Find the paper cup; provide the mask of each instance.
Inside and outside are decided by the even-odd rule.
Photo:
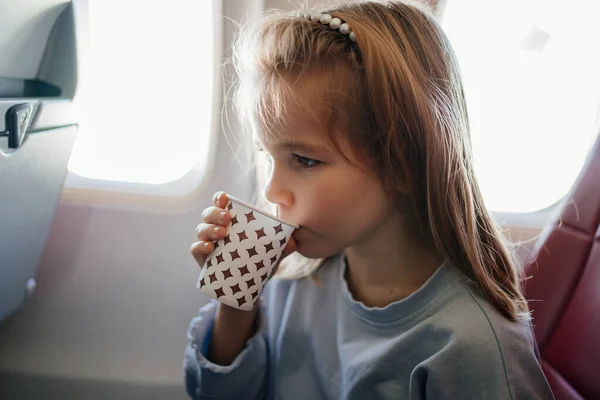
[[[215,244],[215,249],[209,256],[204,264],[196,287],[209,296],[227,305],[241,310],[250,311],[260,295],[265,284],[270,276],[293,232],[298,226],[288,223],[274,216],[232,196],[228,195],[228,203],[226,208],[230,213],[232,218],[227,228],[227,235]]]

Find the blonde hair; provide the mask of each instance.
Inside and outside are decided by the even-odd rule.
[[[238,80],[234,95],[235,110],[248,127],[271,135],[289,119],[292,107],[310,119],[327,123],[330,142],[339,149],[337,137],[342,131],[352,147],[352,158],[377,173],[386,192],[396,200],[399,209],[409,209],[419,237],[441,256],[448,259],[467,276],[476,282],[490,302],[505,316],[512,320],[529,317],[527,305],[520,288],[520,271],[486,209],[473,170],[468,119],[459,67],[450,43],[433,16],[425,8],[396,1],[351,3],[317,10],[347,22],[356,35],[357,42],[323,24],[295,16],[296,12],[267,11],[262,17],[242,27],[234,42],[233,60]],[[279,277],[292,279],[309,276],[327,260],[309,260],[295,253],[284,260],[277,273]]]

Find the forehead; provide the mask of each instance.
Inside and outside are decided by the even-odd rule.
[[[300,152],[306,155],[323,156],[330,156],[343,159],[348,163],[356,167],[359,163],[359,158],[356,147],[352,146],[347,137],[341,124],[335,123],[335,119],[318,121],[313,121],[308,118],[300,119],[295,119],[289,123],[283,124],[277,129],[272,129],[267,133],[259,131],[254,134],[254,143],[259,146],[275,152],[284,151]]]
[[[287,106],[285,115],[273,121],[265,120],[260,124],[259,129],[254,130],[254,139],[266,145],[273,145],[284,142],[300,142],[318,144],[322,146],[329,145],[332,136],[330,120],[330,113],[326,112],[320,112],[315,115],[310,115],[299,107]]]
[[[326,133],[328,123],[333,116],[333,110],[339,108],[334,93],[339,91],[338,85],[329,74],[322,71],[313,70],[294,73],[290,72],[263,76],[259,81],[254,94],[253,107],[260,134],[264,140],[275,140],[279,137],[292,135],[297,136],[312,132]]]
[[[348,135],[349,126],[348,103],[353,97],[349,91],[350,85],[344,84],[343,73],[338,74],[337,79],[333,79],[330,71],[314,70],[300,75],[285,74],[261,80],[255,92],[251,115],[254,140],[266,146],[283,142],[296,142],[309,144],[333,151],[347,158],[352,153]]]

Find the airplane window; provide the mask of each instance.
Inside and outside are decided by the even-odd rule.
[[[80,129],[68,166],[70,172],[87,178],[134,183],[159,184],[177,180],[193,169],[199,163],[206,162],[211,136],[214,61],[213,52],[214,35],[211,2],[192,0],[176,0],[168,2],[144,2],[142,8],[139,1],[89,1],[89,49],[85,55],[77,96],[80,120]]]
[[[575,0],[567,4],[559,1],[535,0],[478,1],[462,0],[447,0],[441,20],[458,56],[463,75],[470,119],[475,166],[485,201],[490,210],[506,212],[531,212],[549,207],[561,199],[569,190],[581,168],[597,134],[598,111],[600,106],[600,27],[597,20],[600,13],[600,2],[593,0]]]

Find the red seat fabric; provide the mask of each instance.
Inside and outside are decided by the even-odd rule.
[[[586,163],[573,187],[563,203],[559,216],[544,232],[538,241],[531,261],[526,264],[525,294],[532,311],[534,330],[543,360],[542,366],[557,400],[588,399],[600,399],[600,181],[600,137],[591,152]]]

